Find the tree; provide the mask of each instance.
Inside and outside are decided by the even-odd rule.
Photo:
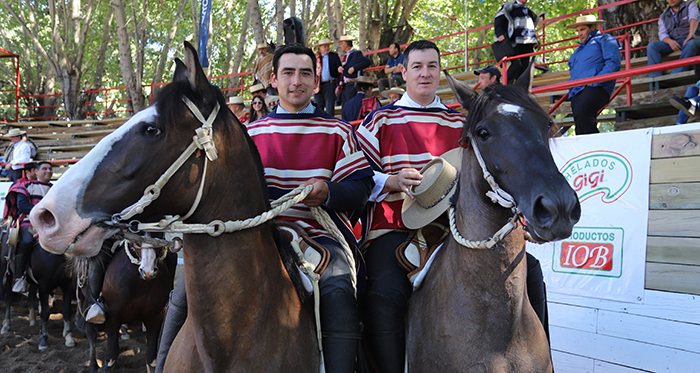
[[[119,53],[119,58],[122,76],[127,87],[128,96],[131,100],[131,104],[135,114],[145,107],[143,92],[143,87],[141,83],[141,76],[136,72],[143,71],[142,66],[143,65],[142,58],[137,57],[137,61],[136,70],[134,66],[131,51],[129,34],[128,34],[124,0],[112,0],[112,5],[114,8],[118,39]],[[138,49],[139,41],[139,37],[136,41]],[[139,34],[138,25],[136,27],[137,34]],[[137,50],[137,56],[140,56],[140,51]]]
[[[633,3],[613,7],[603,10],[601,18],[607,21],[603,28],[609,29],[626,25],[649,19],[658,18],[667,6],[666,1],[646,0],[640,0]],[[630,32],[631,48],[647,45],[651,41],[658,40],[658,22],[654,22],[613,32],[612,35],[621,35]],[[598,6],[606,5],[615,2],[614,0],[598,0]],[[639,51],[638,54],[645,55],[645,52]]]

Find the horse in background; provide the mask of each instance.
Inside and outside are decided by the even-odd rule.
[[[104,240],[119,230],[112,223],[112,217],[144,196],[144,190],[182,157],[181,165],[159,190],[158,197],[135,216],[142,222],[165,215],[187,216],[185,223],[209,223],[215,221],[241,220],[257,216],[270,209],[269,195],[259,154],[246,129],[226,107],[226,102],[220,90],[210,84],[199,63],[195,49],[185,41],[186,65],[177,59],[173,82],[162,89],[152,106],[141,111],[100,142],[93,150],[63,175],[31,213],[31,219],[47,249],[75,256],[92,256]],[[271,222],[240,231],[216,235],[188,233],[183,236],[188,315],[168,354],[165,366],[165,372],[318,372],[321,360],[312,304],[298,290],[304,288],[296,264],[298,259],[291,246],[278,244],[279,232]],[[195,133],[199,145],[189,157],[185,152],[192,147]]]
[[[41,308],[40,317],[41,322],[40,339],[38,349],[42,352],[49,347],[47,325],[51,311],[51,307],[49,303],[49,298],[56,288],[60,288],[63,295],[63,307],[62,312],[64,327],[62,336],[65,340],[64,344],[68,347],[75,347],[75,342],[71,334],[72,304],[74,297],[73,282],[67,264],[65,256],[50,253],[42,249],[37,241],[29,261],[28,269],[30,306],[29,317],[30,326],[35,325],[36,313],[36,297],[37,291]],[[14,270],[13,262],[8,264],[10,250],[15,249],[8,245],[7,232],[4,228],[0,234],[0,247],[2,247],[2,259],[0,259],[0,267],[4,272],[2,289],[6,307],[2,329],[0,333],[4,334],[10,331],[10,314],[12,303],[20,295],[12,292],[12,282]]]
[[[157,252],[154,248],[143,248],[135,250],[121,241],[117,241],[115,246],[113,240],[108,240],[96,257],[73,259],[73,269],[80,291],[78,327],[86,333],[90,350],[90,372],[98,372],[96,342],[98,329],[106,332],[108,336],[104,372],[113,372],[119,352],[120,327],[124,324],[141,320],[146,329],[146,366],[148,373],[154,370],[158,346],[158,342],[169,294],[172,289],[177,261],[177,255],[163,248]],[[85,322],[83,313],[87,310],[86,298],[88,299],[85,269],[86,265],[106,265],[102,294],[106,308],[106,319],[104,324],[100,325]],[[115,253],[111,253],[114,246]]]
[[[551,352],[545,331],[527,298],[524,230],[519,222],[523,217],[530,237],[539,243],[567,238],[580,217],[581,209],[576,194],[559,171],[550,153],[548,143],[553,123],[551,118],[522,87],[498,85],[488,87],[478,94],[464,83],[446,74],[451,87],[462,106],[469,112],[462,134],[463,153],[458,188],[453,199],[454,208],[452,234],[435,257],[433,264],[421,287],[413,293],[409,303],[407,345],[408,367],[411,372],[552,372]],[[513,207],[505,208],[493,202],[486,193],[495,191],[485,180],[485,171],[489,171],[500,188],[512,196]],[[468,240],[488,240],[511,221],[517,227],[490,249],[482,250],[468,247]],[[480,152],[484,165],[476,158]]]

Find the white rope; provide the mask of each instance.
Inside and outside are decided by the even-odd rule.
[[[493,237],[487,240],[475,241],[468,240],[461,235],[458,230],[456,224],[455,210],[454,206],[450,206],[448,210],[450,225],[450,230],[455,241],[461,245],[473,249],[490,249],[514,230],[516,226],[517,215],[511,219],[498,231],[493,236]]]
[[[141,261],[137,258],[134,257],[131,253],[128,246],[128,242],[127,240],[123,240],[123,244],[124,250],[126,253],[132,264],[139,266],[141,265]]]
[[[487,192],[486,195],[490,198],[493,203],[497,203],[505,208],[517,209],[515,201],[513,197],[499,186],[492,175],[487,169],[484,161],[477,146],[475,141],[472,139],[471,143],[478,162],[483,171],[483,177],[487,182],[492,190]]]

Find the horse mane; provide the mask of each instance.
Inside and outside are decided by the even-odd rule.
[[[492,108],[502,103],[510,103],[550,118],[550,128],[553,123],[549,115],[534,99],[526,90],[521,87],[510,85],[495,84],[487,87],[475,98],[470,108],[462,131],[460,143],[467,145],[477,124],[493,111]]]
[[[157,108],[160,123],[174,123],[181,119],[186,106],[173,107],[173,103],[181,103],[181,97],[187,96],[194,102],[200,102],[204,99],[199,94],[193,91],[188,82],[172,82],[164,87],[156,98],[154,104]],[[223,94],[217,86],[210,85],[212,92],[220,106],[219,116],[223,121],[223,126],[238,126],[242,132],[253,159],[260,188],[259,192],[263,197],[266,211],[271,209],[268,189],[261,157],[256,145],[248,134],[247,129],[228,108]],[[291,244],[283,238],[276,225],[270,224],[272,234],[277,246],[280,257],[302,302],[307,298],[302,279],[298,269],[300,261]],[[210,111],[212,107],[207,107],[206,112]]]

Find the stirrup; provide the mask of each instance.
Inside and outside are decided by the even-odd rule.
[[[22,277],[15,279],[14,284],[13,282],[12,292],[17,293],[24,293],[28,292],[29,288],[29,286],[28,281],[27,281],[25,276],[22,276]]]
[[[102,324],[106,321],[105,309],[104,304],[98,300],[89,308],[84,319],[88,322],[95,324]]]

